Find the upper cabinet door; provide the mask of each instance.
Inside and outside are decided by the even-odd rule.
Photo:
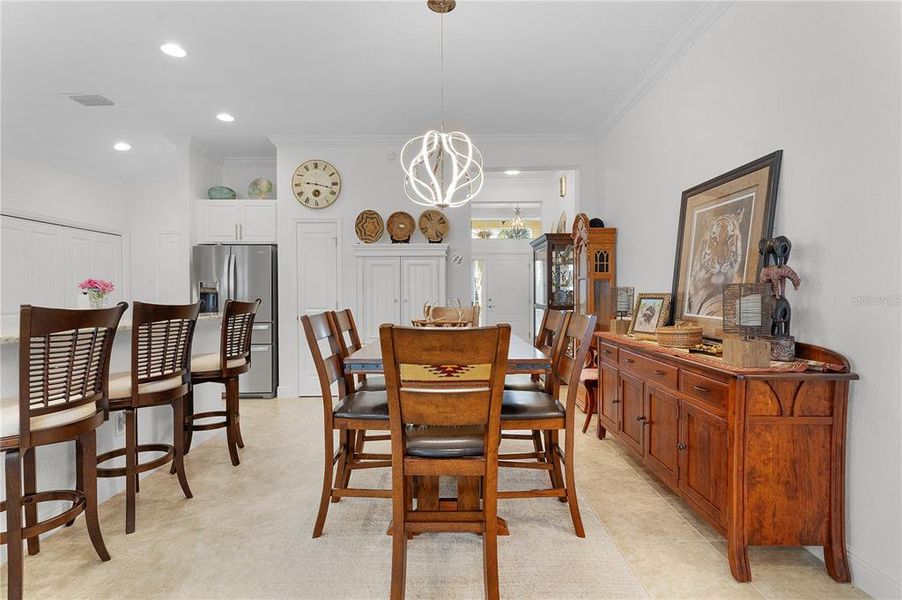
[[[204,200],[199,203],[197,241],[201,243],[208,242],[239,242],[239,227],[241,219],[241,205],[238,201],[228,200],[208,201]]]
[[[239,225],[239,241],[246,243],[276,243],[277,237],[277,209],[275,201],[253,200],[241,203],[241,221]]]
[[[62,306],[73,305],[77,299],[77,281],[67,278],[65,266],[65,227],[7,216],[1,216],[2,229],[2,272],[5,283],[2,287],[2,323],[0,327],[5,334],[18,332],[20,305],[27,304],[42,306]]]
[[[421,319],[424,315],[423,309],[426,303],[445,305],[443,280],[445,279],[440,271],[444,261],[438,258],[430,257],[401,257],[401,298],[400,325],[411,326],[412,319]]]

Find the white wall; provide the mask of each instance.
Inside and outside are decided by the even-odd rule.
[[[308,352],[299,334],[296,289],[289,283],[297,280],[296,223],[300,220],[315,218],[337,218],[341,220],[342,259],[341,304],[355,309],[356,288],[353,244],[358,242],[353,228],[356,217],[364,209],[377,210],[385,221],[392,212],[402,210],[417,218],[423,209],[406,198],[402,188],[402,173],[397,156],[407,137],[347,138],[308,138],[275,135],[269,137],[277,148],[277,177],[280,194],[278,200],[279,219],[280,395],[296,395],[299,351]],[[582,198],[595,198],[595,149],[590,142],[580,139],[548,138],[482,138],[474,135],[474,141],[483,153],[486,168],[494,170],[508,168],[547,170],[573,168],[589,175],[580,179],[579,193]],[[342,176],[342,192],[336,203],[326,209],[315,210],[300,206],[291,193],[291,177],[300,163],[313,158],[319,158],[331,162]],[[447,293],[449,297],[469,298],[471,294],[470,267],[470,208],[467,206],[447,211],[450,224]],[[463,259],[460,265],[453,264],[449,259],[459,254]],[[425,241],[417,231],[412,241]],[[389,243],[387,234],[380,243]]]
[[[264,177],[273,182],[273,189],[268,198],[278,198],[278,190],[276,172],[276,158],[227,158],[223,161],[222,170],[222,184],[236,191],[238,198],[247,198],[247,191],[249,183],[258,177]]]
[[[900,468],[902,429],[900,410],[900,162],[900,7],[899,3],[737,3],[686,53],[599,143],[598,170],[602,212],[618,230],[618,284],[636,286],[638,291],[670,291],[681,191],[777,149],[784,151],[774,233],[787,235],[794,244],[790,265],[803,277],[802,289],[789,295],[794,309],[793,332],[797,339],[829,347],[847,355],[862,379],[851,384],[847,460],[847,518],[848,546],[854,583],[876,597],[899,597],[902,566]]]

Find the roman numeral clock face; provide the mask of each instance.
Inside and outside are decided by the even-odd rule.
[[[341,179],[336,167],[325,161],[316,159],[307,161],[300,165],[295,172],[292,179],[293,192],[298,202],[307,207],[315,209],[324,208],[335,202],[339,195],[341,188]]]

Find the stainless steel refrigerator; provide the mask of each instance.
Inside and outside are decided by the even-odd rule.
[[[262,300],[256,316],[253,328],[251,349],[252,367],[248,373],[240,377],[239,394],[244,397],[273,398],[276,394],[278,384],[277,301],[277,247],[273,245],[204,245],[193,246],[191,283],[194,301],[201,300],[201,312],[221,313],[227,299],[242,301]]]

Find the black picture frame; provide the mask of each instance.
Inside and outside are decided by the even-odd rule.
[[[757,252],[757,242],[762,238],[772,236],[783,151],[778,150],[690,188],[682,192],[675,252],[672,286],[673,306],[671,312],[671,323],[682,321],[691,321],[703,326],[705,339],[722,340],[722,320],[719,325],[713,324],[714,318],[696,319],[686,315],[681,291],[682,269],[686,230],[686,216],[689,200],[707,191],[724,185],[767,168],[768,172],[761,230],[749,233],[758,236],[749,246],[750,250],[747,257],[750,261],[754,255],[757,267],[753,271],[755,281],[763,265]],[[743,283],[752,283],[752,281],[743,281]]]

